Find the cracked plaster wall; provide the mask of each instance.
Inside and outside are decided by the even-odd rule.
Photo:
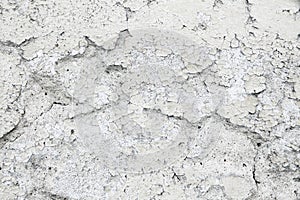
[[[202,0],[139,0],[111,1],[89,0],[21,0],[0,0],[0,7],[0,166],[0,200],[23,199],[179,199],[228,199],[295,200],[300,198],[300,3],[296,0],[265,0]]]

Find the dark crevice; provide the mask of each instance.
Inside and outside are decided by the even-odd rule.
[[[108,73],[115,71],[119,72],[125,70],[126,68],[124,66],[120,65],[110,65],[106,67],[105,72]]]

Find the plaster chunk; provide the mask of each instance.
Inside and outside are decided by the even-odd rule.
[[[251,194],[252,186],[248,181],[241,177],[226,177],[222,179],[223,185],[224,185],[226,194],[233,199],[243,199],[247,197]],[[242,187],[237,188],[236,185],[240,185]]]
[[[254,75],[255,76],[246,76],[245,79],[245,86],[246,92],[252,94],[256,94],[261,92],[265,90],[266,88],[266,78],[262,76],[258,76]]]

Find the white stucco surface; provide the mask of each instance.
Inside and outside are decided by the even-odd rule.
[[[122,1],[80,0],[0,0],[0,200],[58,200],[155,199],[175,200],[180,199],[223,200],[300,200],[300,2],[296,0],[264,0],[126,0]]]

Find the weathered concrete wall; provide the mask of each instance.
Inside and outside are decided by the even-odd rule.
[[[25,199],[184,199],[236,199],[287,200],[300,199],[300,2],[296,0],[226,0],[135,0],[113,1],[87,0],[0,0],[0,99],[0,200]]]

